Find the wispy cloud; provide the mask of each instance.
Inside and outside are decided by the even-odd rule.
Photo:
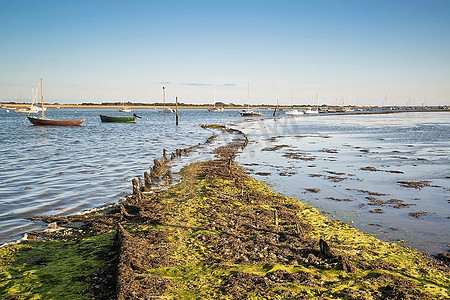
[[[191,86],[213,86],[213,84],[205,83],[183,83],[180,85]]]
[[[187,86],[220,86],[225,87],[236,86],[236,84],[232,83],[219,84],[205,83],[183,83],[180,85]]]

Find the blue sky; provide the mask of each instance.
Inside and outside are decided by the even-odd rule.
[[[293,90],[295,104],[311,104],[316,94],[320,94],[320,103],[372,105],[393,104],[450,104],[450,1],[425,0],[421,1],[339,0],[303,1],[68,1],[1,1],[0,6],[0,96],[3,101],[30,98],[31,89],[43,76],[46,100],[68,103],[118,101],[149,102],[162,101],[162,86],[166,86],[168,102],[178,96],[180,101],[190,103],[212,103],[214,91],[219,102],[247,103],[247,85],[250,84],[250,103],[255,104],[274,104],[278,96],[281,104],[290,104],[289,96]]]

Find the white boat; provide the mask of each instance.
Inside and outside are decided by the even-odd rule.
[[[209,109],[209,111],[214,112],[224,112],[224,108],[222,107],[215,107],[211,109]]]
[[[255,116],[262,116],[262,113],[260,112],[249,109],[244,109],[240,111],[240,115],[243,116],[248,116],[246,117]]]
[[[132,112],[133,110],[132,109],[127,107],[124,107],[118,110],[121,112]]]
[[[246,109],[242,109],[240,112],[240,115],[243,116],[247,117],[262,116],[262,113],[258,111],[252,110],[250,109],[249,105],[250,101],[249,92],[249,83],[248,86],[248,104]]]
[[[216,107],[216,103],[215,90],[214,91],[214,98],[213,96],[214,107],[210,109],[208,109],[208,111],[213,112],[224,112],[224,107]]]
[[[289,110],[285,110],[285,114],[287,115],[291,115],[295,116],[302,115],[305,113],[303,110],[293,109],[287,109]]]
[[[42,107],[37,105],[37,98],[38,88],[36,87],[37,88],[32,88],[32,101],[31,105],[27,107],[19,108],[14,109],[14,112],[19,113],[28,113],[26,114],[33,113],[38,113],[42,111]],[[46,111],[46,109],[44,106],[44,111]],[[20,103],[21,101],[21,95],[20,97]]]
[[[317,108],[316,109],[312,108],[310,108],[304,111],[305,114],[319,114],[319,112]]]
[[[171,108],[165,108],[164,111],[170,113],[175,113],[175,110]]]
[[[319,114],[319,94],[317,94],[317,105],[314,109],[314,106],[304,111],[305,114]]]
[[[18,108],[14,109],[14,112],[19,113],[39,113],[40,109],[38,109],[38,107],[32,105],[32,106],[27,107],[23,108]]]
[[[294,101],[293,90],[291,90],[291,93],[289,102],[291,106],[291,109],[286,109],[284,114],[294,116],[302,115],[304,114],[304,110],[294,109],[293,104]]]
[[[117,110],[120,112],[132,112],[132,109],[125,106],[124,103],[124,99],[122,99],[122,107]]]

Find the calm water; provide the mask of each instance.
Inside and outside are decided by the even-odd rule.
[[[249,145],[239,157],[238,161],[246,166],[257,178],[265,181],[277,191],[295,197],[311,204],[326,212],[332,217],[347,222],[354,222],[354,226],[389,241],[404,240],[405,244],[426,252],[433,253],[447,251],[450,240],[450,113],[422,113],[417,112],[385,115],[349,115],[303,116],[293,118],[267,119],[263,121],[252,121],[235,125],[249,136]],[[403,187],[398,181],[428,181],[428,185],[420,189]],[[409,213],[424,212],[419,219],[412,217]],[[399,202],[407,205],[400,208],[394,206]]]
[[[310,203],[336,218],[349,222],[353,221],[356,227],[375,234],[386,240],[406,240],[407,244],[424,251],[433,253],[446,250],[449,243],[450,159],[450,113],[407,113],[386,115],[312,116],[270,118],[273,111],[263,110],[265,119],[245,121],[235,110],[222,113],[210,113],[204,110],[181,110],[180,115],[180,126],[176,127],[173,114],[166,114],[165,121],[161,110],[136,110],[143,118],[132,124],[101,123],[98,114],[121,114],[113,110],[76,110],[65,109],[47,112],[49,117],[61,118],[86,117],[87,121],[80,127],[33,127],[24,115],[0,110],[0,243],[16,240],[26,231],[43,228],[43,224],[26,220],[26,216],[45,215],[67,215],[118,201],[131,191],[131,179],[142,174],[153,164],[153,159],[161,156],[163,147],[170,151],[204,142],[213,132],[200,128],[199,123],[229,123],[249,134],[250,144],[238,158],[257,178],[265,181],[278,191]],[[415,205],[398,209],[392,205],[376,206],[368,205],[368,191],[380,194],[372,197],[385,201],[395,199]],[[175,170],[190,161],[211,158],[210,149],[207,147],[177,163]],[[428,180],[430,185],[419,190],[400,186],[397,181],[417,181]],[[427,212],[419,219],[411,217],[410,212]],[[360,170],[370,166],[378,171]],[[370,213],[377,208],[383,213]],[[305,189],[317,189],[315,194]]]
[[[153,163],[153,159],[161,157],[163,148],[167,149],[169,153],[177,148],[183,148],[204,142],[211,135],[210,131],[202,129],[198,124],[213,123],[239,119],[237,111],[225,113],[210,113],[204,110],[180,110],[180,126],[175,126],[174,114],[166,114],[166,118],[161,110],[135,110],[137,114],[143,117],[134,124],[100,123],[99,113],[126,115],[115,110],[98,110],[86,109],[77,111],[69,109],[50,111],[45,115],[54,118],[74,118],[83,117],[87,119],[81,127],[46,127],[32,126],[24,114],[7,113],[2,109],[0,113],[0,244],[20,238],[24,232],[42,228],[43,223],[25,220],[27,216],[44,215],[68,215],[118,201],[131,191],[131,179],[144,173]],[[202,158],[199,153],[195,156],[183,159],[183,163]]]

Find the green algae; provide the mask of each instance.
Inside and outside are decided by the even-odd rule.
[[[313,207],[301,203],[295,199],[277,194],[261,182],[248,177],[237,185],[233,180],[211,179],[201,179],[175,186],[170,193],[170,200],[163,196],[166,205],[170,206],[172,210],[170,224],[179,226],[177,230],[167,232],[171,245],[170,255],[174,262],[171,266],[151,268],[146,269],[147,276],[160,276],[172,283],[160,296],[188,299],[207,298],[233,299],[237,296],[249,299],[281,299],[294,297],[338,299],[343,298],[380,299],[393,297],[401,298],[405,295],[413,299],[446,299],[449,294],[449,283],[448,272],[442,268],[436,268],[428,257],[412,249],[381,241],[374,236],[360,232],[348,224],[328,219]],[[309,229],[305,234],[311,239],[327,241],[337,255],[345,255],[349,261],[357,266],[355,271],[351,273],[345,271],[337,264],[332,264],[326,268],[304,262],[282,263],[275,254],[265,256],[259,253],[259,261],[236,264],[217,253],[217,249],[198,238],[216,236],[220,239],[240,236],[232,227],[220,230],[208,228],[210,221],[200,212],[210,209],[219,211],[219,206],[223,209],[233,211],[237,214],[260,210],[274,212],[282,205],[290,205],[296,208],[295,212]],[[284,225],[265,224],[270,230],[281,231],[293,226],[286,221]],[[216,214],[217,219],[230,217],[222,211]],[[193,171],[188,167],[182,171],[185,174]],[[248,195],[248,201],[242,201],[242,195]],[[278,223],[283,224],[284,219],[280,218]],[[266,202],[257,199],[272,199]]]
[[[276,193],[263,183],[247,176],[237,166],[229,173],[223,165],[216,166],[211,162],[193,163],[182,170],[183,180],[169,189],[147,197],[140,212],[145,212],[145,203],[158,203],[158,221],[134,217],[118,219],[126,232],[121,252],[126,253],[120,262],[122,282],[130,285],[117,294],[119,300],[132,293],[136,297],[186,299],[284,299],[288,298],[363,299],[409,298],[414,299],[448,299],[450,282],[448,270],[413,249],[381,241],[374,236],[360,232],[348,224],[329,219],[313,207]],[[97,254],[113,244],[111,233],[74,240],[64,240],[33,242],[0,248],[0,297],[40,299],[88,299],[96,296],[89,293],[90,276],[103,265]],[[333,258],[323,258],[320,253],[319,240],[326,241],[332,250]],[[346,262],[355,267],[347,271],[338,257],[345,257]],[[276,212],[278,222],[274,222]]]
[[[99,258],[100,253],[110,246],[113,234],[105,234],[78,239],[58,240],[32,241],[0,248],[0,298],[5,299],[91,299],[92,296],[89,291],[92,276],[97,269],[103,266],[103,261]]]

